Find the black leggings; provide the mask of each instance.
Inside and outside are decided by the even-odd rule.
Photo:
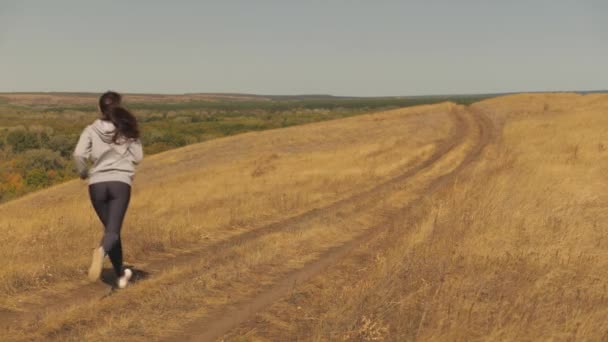
[[[111,181],[107,182],[102,182],[89,185],[89,195],[94,208],[99,218],[102,222],[104,226],[104,234],[101,243],[101,245],[109,257],[116,273],[119,277],[123,275],[123,270],[122,249],[120,236],[121,228],[128,206],[130,200],[131,186],[127,183],[116,181]]]

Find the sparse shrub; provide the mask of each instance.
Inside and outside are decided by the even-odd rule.
[[[61,157],[61,156],[58,152],[47,149],[34,149],[26,151],[21,157],[18,164],[21,169],[26,170],[35,169],[39,169],[44,171],[61,168],[64,166],[65,162]]]
[[[62,157],[67,159],[71,158],[71,155],[76,143],[76,139],[62,135],[53,135],[49,140],[46,146],[52,150],[59,152]]]
[[[42,169],[38,168],[34,168],[34,169],[27,171],[25,179],[27,185],[36,188],[41,188],[50,184],[50,179],[48,174]]]
[[[20,153],[26,150],[31,149],[35,149],[40,147],[39,139],[36,133],[23,130],[16,130],[11,132],[7,136],[7,143],[11,146],[13,153]]]

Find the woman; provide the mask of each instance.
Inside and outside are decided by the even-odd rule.
[[[119,288],[125,288],[133,274],[132,270],[123,268],[121,239],[120,238],[121,227],[129,204],[131,189],[131,185],[136,165],[143,159],[142,145],[139,139],[140,135],[136,118],[127,110],[120,106],[121,96],[114,92],[106,92],[99,98],[99,109],[102,116],[92,124],[86,127],[82,133],[73,154],[79,175],[83,180],[88,178],[90,199],[95,210],[104,227],[104,234],[100,246],[94,250],[92,262],[88,274],[90,281],[96,281],[100,277],[104,258],[108,254],[118,279],[117,284]],[[92,160],[92,167],[88,167],[88,160]]]

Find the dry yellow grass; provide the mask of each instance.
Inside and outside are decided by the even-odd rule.
[[[228,337],[245,336],[254,340],[280,340],[287,337],[321,341],[328,340],[596,340],[608,340],[608,302],[605,277],[608,258],[605,227],[608,220],[605,170],[608,166],[607,156],[608,95],[524,94],[489,100],[473,105],[471,109],[487,113],[503,131],[500,138],[486,149],[482,159],[464,172],[449,186],[428,198],[411,212],[410,219],[399,224],[399,229],[371,241],[331,271],[320,276],[265,312],[259,314],[256,320],[231,333]]]
[[[128,261],[152,273],[151,278],[99,301],[104,290],[81,282],[90,253],[101,231],[86,196],[86,186],[75,181],[0,206],[1,258],[15,261],[0,269],[0,316],[20,319],[5,331],[6,339],[87,340],[130,340],[181,339],[191,333],[202,337],[201,326],[221,321],[221,314],[248,304],[259,307],[256,317],[243,316],[224,338],[231,340],[538,340],[602,340],[608,338],[606,283],[607,243],[603,229],[608,219],[606,185],[602,172],[607,166],[608,95],[524,94],[483,101],[468,108],[447,104],[423,106],[285,129],[239,135],[187,147],[148,158],[138,174],[123,237]],[[496,134],[488,146],[480,145],[484,137],[475,112],[492,119]],[[286,291],[280,284],[298,277],[307,269],[317,270],[307,275],[314,278]],[[327,258],[336,259],[321,268]],[[478,157],[474,151],[485,146]],[[353,250],[339,250],[352,244]]]
[[[146,270],[154,266],[148,266],[168,255],[198,250],[281,219],[319,208],[370,188],[412,166],[433,153],[438,142],[446,137],[452,125],[450,113],[454,106],[445,104],[400,110],[330,122],[272,131],[245,134],[191,146],[147,158],[136,176],[134,194],[123,234],[127,260]],[[101,229],[87,199],[86,186],[77,180],[0,206],[0,227],[7,242],[0,256],[6,260],[17,260],[0,270],[0,305],[10,311],[39,310],[37,303],[46,304],[54,295],[77,294],[84,285],[80,279],[89,260],[90,251],[98,241]],[[252,266],[264,264],[270,258],[291,258],[289,263],[273,262],[283,271],[301,264],[329,245],[339,244],[361,229],[357,226],[346,226],[343,231],[334,231],[308,222],[306,232],[280,231],[256,240],[254,246],[239,255],[239,249],[247,245],[233,246],[224,253],[235,260],[224,268],[214,264],[205,267],[220,267],[214,272],[224,287],[233,277],[235,267],[253,275]],[[193,269],[201,273],[194,262],[175,269],[166,267],[152,279],[132,288],[131,293],[140,292],[145,299],[147,291],[159,291],[164,281],[175,282]],[[53,331],[53,320],[70,320],[68,309],[63,316],[44,316],[32,323],[37,330],[33,335]],[[176,287],[166,297],[169,302],[175,302],[174,296],[182,296],[188,302],[201,305],[188,295],[196,291]],[[77,319],[82,320],[83,316],[79,310],[97,301],[89,299],[76,303]],[[308,251],[300,247],[289,250],[288,240],[296,238],[293,243],[309,243]],[[111,296],[105,303],[114,310],[126,310],[126,305],[113,303]],[[152,296],[151,306],[162,306],[159,298]],[[156,329],[151,325],[147,336],[154,336]],[[200,286],[200,282],[182,284],[182,286]],[[60,302],[52,308],[69,307]],[[167,321],[167,316],[159,316],[158,321]],[[278,241],[266,244],[265,238]],[[12,327],[17,338],[20,330]]]
[[[191,146],[147,158],[138,173],[123,237],[129,245],[127,259],[132,261],[151,252],[197,244],[206,240],[218,240],[280,217],[291,216],[365,188],[394,173],[421,155],[430,153],[436,140],[446,134],[450,124],[444,106],[401,110],[296,128],[245,134]],[[90,207],[85,182],[72,181],[52,189],[33,194],[0,206],[0,228],[7,247],[0,251],[0,257],[20,261],[13,266],[0,269],[0,293],[12,294],[78,273],[89,257],[87,251],[95,246],[101,233],[98,220]]]

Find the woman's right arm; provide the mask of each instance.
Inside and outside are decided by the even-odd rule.
[[[88,126],[80,136],[79,140],[73,153],[73,155],[76,165],[78,173],[81,179],[86,179],[88,176],[87,160],[89,159],[91,152],[91,138],[88,131]]]

